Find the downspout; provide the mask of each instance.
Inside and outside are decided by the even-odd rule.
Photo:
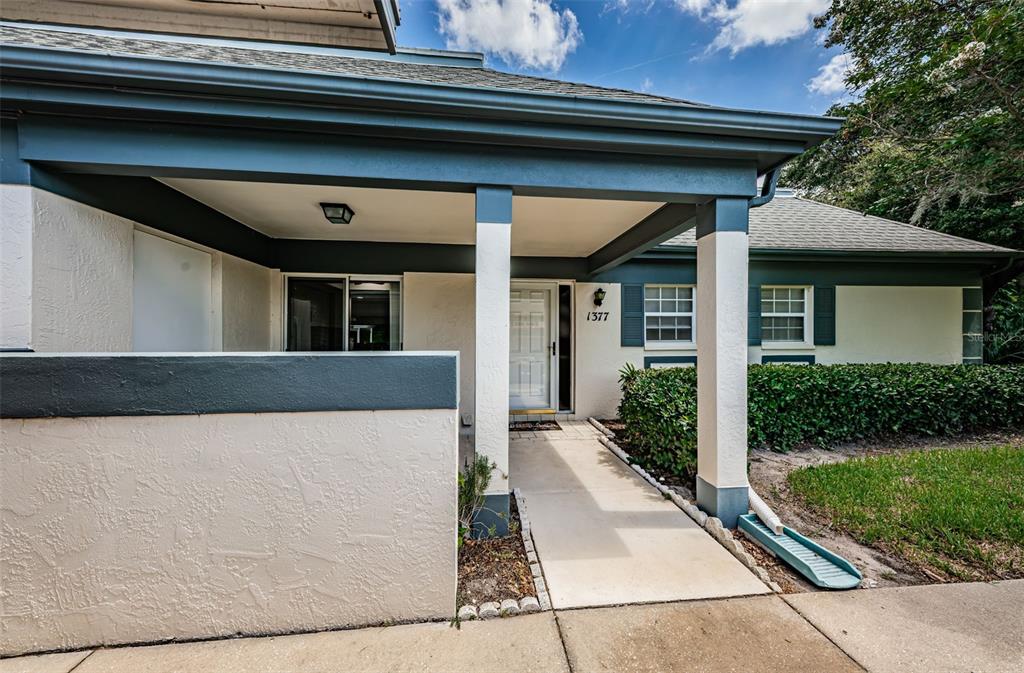
[[[774,198],[777,184],[781,169],[778,166],[767,173],[762,184],[760,195],[749,199],[749,208],[755,208],[764,205],[769,202]]]

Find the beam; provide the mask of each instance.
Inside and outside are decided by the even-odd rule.
[[[620,153],[381,139],[272,130],[48,117],[19,119],[19,154],[22,160],[50,164],[64,171],[118,175],[194,177],[256,181],[473,192],[478,184],[511,184],[515,194],[525,195],[695,203],[704,202],[713,195],[751,197],[756,186],[754,161],[645,156]]]
[[[695,226],[696,205],[671,203],[663,206],[646,217],[631,228],[589,256],[587,260],[588,271],[592,276],[610,269],[674,237]]]

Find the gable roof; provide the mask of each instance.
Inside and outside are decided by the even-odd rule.
[[[502,72],[486,68],[483,63],[448,65],[416,62],[414,50],[396,55],[367,51],[356,56],[349,49],[300,48],[272,43],[253,43],[252,47],[223,40],[124,33],[78,29],[7,24],[0,26],[0,42],[5,46],[39,47],[52,49],[274,69],[338,75],[374,79],[458,86],[645,103],[667,104],[685,107],[708,107],[695,102],[639,92]]]
[[[885,252],[920,253],[1014,253],[1011,249],[959,237],[794,196],[791,191],[779,189],[775,199],[764,205],[750,210],[749,227],[750,249],[835,251],[872,253]],[[662,244],[662,248],[692,248],[696,246],[695,229],[690,230]]]

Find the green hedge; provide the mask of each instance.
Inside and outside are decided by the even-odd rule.
[[[937,436],[1024,428],[1024,366],[938,365],[912,364],[874,364],[866,365],[750,365],[748,375],[748,433],[750,446],[787,450],[802,444],[826,448],[845,441],[914,436]],[[618,414],[626,427],[626,442],[648,464],[681,473],[695,472],[697,427],[696,367],[640,370],[629,366],[621,372],[622,398]]]

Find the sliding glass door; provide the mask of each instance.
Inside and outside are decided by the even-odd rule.
[[[287,351],[378,351],[401,350],[400,298],[400,282],[396,280],[384,280],[349,278],[305,278],[291,277],[287,283]]]

